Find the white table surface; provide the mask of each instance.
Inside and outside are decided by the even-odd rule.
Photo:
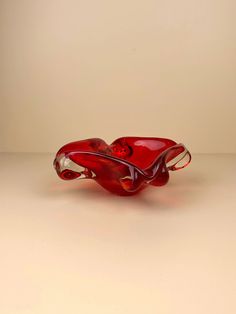
[[[1,153],[0,159],[0,314],[58,314],[62,313],[75,314],[193,314],[236,314],[236,155],[195,155],[191,165],[186,169],[171,173],[169,184],[161,188],[150,187],[137,196],[129,197],[121,197],[110,194],[101,188],[94,181],[63,181],[58,178],[52,166],[53,154],[13,154]]]

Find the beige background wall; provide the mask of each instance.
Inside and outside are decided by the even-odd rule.
[[[54,151],[65,142],[90,137],[101,137],[109,141],[124,135],[144,135],[168,137],[184,142],[191,151],[203,153],[236,152],[236,128],[235,124],[236,114],[236,2],[232,0],[164,1],[156,0],[137,1],[127,0],[114,1],[108,0],[81,1],[75,0],[20,0],[0,0],[0,77],[1,81],[0,126],[0,151]]]

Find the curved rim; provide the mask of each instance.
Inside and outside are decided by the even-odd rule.
[[[123,164],[130,168],[135,168],[141,175],[145,177],[146,180],[151,180],[154,178],[159,167],[158,166],[162,160],[163,161],[165,162],[168,170],[173,171],[179,170],[184,168],[189,164],[191,160],[191,156],[190,152],[186,149],[184,145],[180,143],[168,148],[160,154],[157,158],[153,160],[152,165],[145,169],[144,170],[140,168],[133,163],[121,158],[105,154],[105,153],[98,152],[78,151],[68,153],[64,154],[69,157],[72,155],[77,154],[84,154],[98,156],[118,162]],[[174,159],[177,158],[177,161],[176,161],[172,164],[168,166],[168,162],[166,163],[165,158],[170,151],[174,149],[178,149],[179,148],[184,148],[184,151],[175,157]],[[177,167],[176,166],[179,162],[183,160],[186,156],[188,156],[188,160],[184,165]],[[154,167],[156,163],[157,168],[153,171],[152,170],[150,175],[150,170]],[[181,154],[180,158],[178,158],[180,154]],[[169,162],[170,164],[172,161]]]

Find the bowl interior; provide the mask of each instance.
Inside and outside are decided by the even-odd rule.
[[[147,168],[152,164],[154,160],[156,160],[161,153],[170,147],[175,145],[177,143],[168,139],[161,138],[139,137],[123,137],[116,140],[110,145],[111,153],[112,155],[128,161],[132,163],[143,170]]]

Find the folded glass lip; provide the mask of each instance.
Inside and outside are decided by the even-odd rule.
[[[109,145],[103,140],[99,138],[92,138],[69,143],[59,149],[54,160],[54,166],[59,177],[65,180],[79,179],[88,178],[93,179],[104,188],[113,193],[121,195],[132,195],[143,189],[149,184],[156,186],[160,186],[166,184],[169,178],[169,171],[173,171],[181,169],[187,166],[191,160],[191,155],[183,144],[178,144],[172,140],[164,138],[150,137],[130,137],[120,137]]]

